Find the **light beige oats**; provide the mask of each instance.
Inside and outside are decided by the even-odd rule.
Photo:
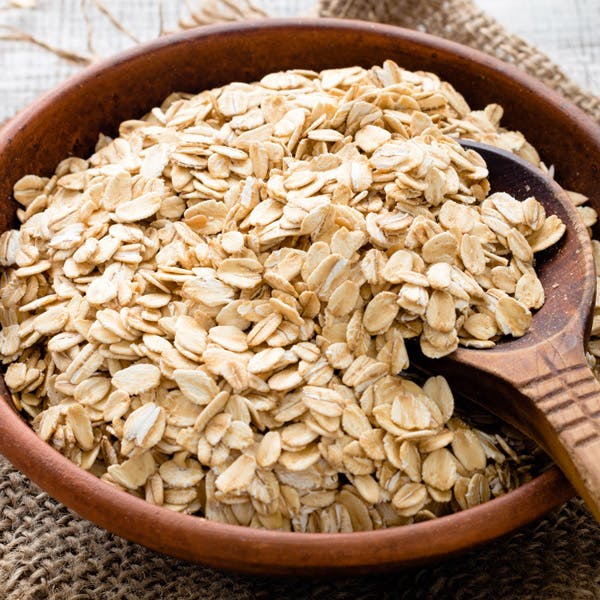
[[[560,240],[565,226],[535,200],[490,193],[485,162],[474,152],[461,149],[456,137],[471,137],[539,160],[522,135],[499,127],[500,107],[471,112],[458,93],[431,73],[410,73],[389,61],[377,67],[272,73],[252,84],[235,83],[198,94],[174,94],[142,118],[123,123],[115,140],[102,135],[91,158],[62,160],[51,179],[28,175],[14,185],[21,228],[0,235],[0,348],[14,404],[30,418],[37,434],[82,467],[156,505],[234,524],[306,532],[367,530],[416,522],[472,506],[508,491],[529,474],[525,465],[512,472],[508,465],[517,457],[503,438],[490,436],[454,417],[454,395],[443,377],[432,377],[420,385],[408,378],[409,352],[405,340],[414,337],[428,356],[444,356],[461,344],[491,348],[503,335],[524,336],[534,311],[544,303],[544,291],[535,273],[534,254]],[[581,206],[585,222],[592,225],[596,213]],[[592,364],[600,353],[592,341],[589,354]]]

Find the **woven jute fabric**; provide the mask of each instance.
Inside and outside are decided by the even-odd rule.
[[[340,600],[421,599],[496,599],[511,598],[557,600],[594,600],[600,596],[600,531],[579,501],[574,500],[536,525],[525,528],[507,539],[461,557],[433,566],[389,575],[338,579],[285,578],[273,579],[227,574],[166,557],[126,541],[84,521],[53,500],[1,460],[0,465],[0,574],[0,597],[8,600],[51,599],[166,599],[189,600],[195,599],[268,600],[311,598]]]
[[[476,48],[514,65],[543,81],[547,85],[557,90],[593,117],[596,121],[600,122],[600,98],[583,90],[575,83],[546,55],[538,49],[519,37],[511,34],[494,19],[480,9],[470,0],[321,0],[320,16],[332,16],[367,20],[393,24],[434,34]]]
[[[15,600],[154,599],[190,600],[194,599],[269,600],[313,598],[322,600],[453,599],[593,600],[600,598],[600,531],[579,500],[574,500],[539,523],[523,529],[509,538],[438,565],[387,575],[338,579],[285,578],[275,579],[227,574],[160,555],[115,536],[79,518],[43,493],[0,458],[0,599]]]
[[[201,567],[158,554],[109,533],[78,517],[39,489],[0,456],[0,600],[167,599],[261,599],[312,598],[340,600],[460,598],[469,599],[595,600],[600,598],[600,529],[579,500],[573,500],[541,521],[503,540],[460,557],[432,566],[387,575],[338,579],[287,578],[279,579],[233,575]],[[600,122],[600,100],[579,88],[546,56],[525,41],[510,34],[495,21],[466,0],[322,0],[319,14],[385,22],[426,31],[478,48],[520,67],[568,97]]]

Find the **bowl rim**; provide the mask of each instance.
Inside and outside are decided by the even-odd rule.
[[[0,451],[20,470],[51,495],[85,518],[120,536],[162,552],[221,568],[248,572],[319,573],[359,569],[371,571],[400,564],[408,565],[445,557],[490,541],[535,520],[572,497],[574,491],[555,466],[515,490],[479,506],[427,522],[373,531],[346,534],[300,533],[261,530],[209,521],[204,518],[177,513],[151,504],[117,488],[77,466],[38,437],[14,408],[2,377],[0,384]],[[34,101],[0,128],[0,154],[31,119],[41,114],[57,99],[113,67],[141,59],[146,53],[212,36],[252,34],[255,30],[296,29],[366,31],[457,56],[510,79],[557,107],[591,136],[600,139],[600,128],[581,110],[534,78],[512,66],[484,53],[439,37],[390,25],[354,20],[323,18],[273,19],[214,25],[168,35],[132,48],[85,68]],[[509,511],[513,520],[499,531],[493,517]],[[162,531],[171,533],[171,540],[156,534]],[[120,509],[121,515],[115,519],[114,509]]]

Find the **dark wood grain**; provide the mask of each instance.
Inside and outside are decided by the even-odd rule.
[[[539,146],[547,162],[555,164],[563,183],[591,196],[594,206],[600,209],[600,132],[580,111],[532,79],[508,65],[470,49],[420,33],[372,23],[324,20],[283,20],[209,27],[170,36],[141,46],[80,73],[30,106],[0,132],[0,229],[4,229],[13,221],[12,184],[27,172],[50,173],[61,159],[70,154],[90,154],[99,132],[112,133],[120,121],[143,114],[173,90],[197,91],[234,80],[254,80],[269,72],[292,67],[319,69],[358,64],[369,66],[391,58],[408,68],[433,70],[461,90],[476,109],[491,101],[505,105],[507,125],[523,130],[532,143]],[[120,535],[165,553],[219,567],[259,573],[349,573],[370,572],[436,560],[490,541],[529,522],[565,501],[573,490],[555,468],[509,494],[475,508],[427,523],[378,531],[349,534],[303,534],[262,531],[210,522],[150,505],[95,478],[46,445],[12,409],[6,389],[0,386],[0,451],[44,489],[83,516]],[[519,414],[519,422],[533,432],[540,410],[527,402],[518,414],[518,397],[510,394],[511,384],[497,372],[483,378],[477,392],[507,396],[506,416]],[[476,362],[503,355],[501,347],[489,355],[470,354],[464,361],[435,366],[469,378]],[[535,361],[535,352],[523,349],[521,361]],[[571,361],[564,365],[564,377],[577,372]],[[581,327],[573,331],[573,340],[581,340]],[[519,370],[520,359],[506,368]]]

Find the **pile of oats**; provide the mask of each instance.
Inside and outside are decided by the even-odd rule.
[[[174,94],[142,119],[122,122],[117,139],[102,136],[90,159],[66,158],[50,179],[28,175],[14,185],[21,228],[1,235],[0,352],[7,367],[5,379],[18,409],[30,416],[37,434],[81,467],[154,504],[224,522],[292,531],[356,531],[411,523],[479,504],[514,487],[520,481],[508,465],[519,461],[503,437],[474,428],[454,414],[454,396],[443,377],[432,377],[420,385],[408,377],[407,338],[416,338],[426,356],[442,357],[462,345],[489,349],[502,335],[521,336],[528,330],[532,311],[544,303],[544,292],[534,270],[534,254],[560,239],[565,226],[534,199],[489,192],[486,164],[477,153],[461,148],[455,137],[468,137],[506,148],[539,164],[539,157],[521,134],[500,129],[501,107],[471,112],[461,95],[433,74],[409,72],[388,61],[381,67],[274,73],[253,84],[235,83],[196,95]],[[592,210],[581,208],[589,225],[596,219]]]

